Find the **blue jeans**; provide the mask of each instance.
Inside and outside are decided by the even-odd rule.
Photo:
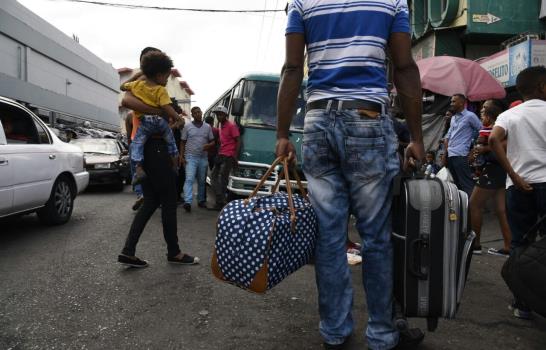
[[[144,159],[143,150],[144,152],[144,145],[150,136],[155,134],[159,134],[167,144],[167,148],[168,154],[174,157],[178,155],[178,151],[172,131],[169,127],[168,122],[163,118],[158,116],[144,115],[141,119],[137,132],[131,144],[131,160],[138,163],[142,162]]]
[[[346,256],[346,244],[349,210],[357,218],[356,227],[363,241],[363,280],[366,293],[369,317],[366,335],[370,348],[381,350],[394,348],[400,336],[393,324],[393,260],[391,238],[391,200],[392,180],[399,173],[400,163],[397,154],[397,141],[391,120],[387,115],[374,119],[362,117],[354,110],[344,110],[340,112],[321,110],[311,110],[305,115],[304,138],[302,148],[304,173],[307,179],[310,198],[318,218],[319,228],[315,259],[316,282],[319,296],[320,332],[326,342],[332,344],[339,344],[352,333],[354,323],[351,313],[353,298],[351,275]]]
[[[453,156],[448,158],[448,167],[454,179],[455,183],[459,189],[467,193],[469,199],[471,196],[475,183],[473,179],[470,167],[467,156]]]
[[[511,251],[525,244],[524,237],[536,222],[546,214],[546,183],[540,183],[538,184],[532,184],[533,191],[529,193],[521,191],[512,186],[507,189],[506,198],[507,215],[510,228],[512,234]],[[541,231],[546,232],[546,224],[542,223]]]
[[[186,175],[184,186],[184,199],[185,203],[192,204],[193,187],[193,183],[197,178],[198,188],[198,202],[201,203],[206,201],[205,194],[206,189],[205,185],[208,163],[208,157],[204,156],[200,157],[196,156],[189,155],[185,157],[186,161],[185,169]]]
[[[139,184],[135,185],[133,185],[133,190],[137,195],[139,197],[143,196],[142,186]],[[130,161],[131,179],[133,178],[136,170],[136,165],[137,163],[131,159]]]

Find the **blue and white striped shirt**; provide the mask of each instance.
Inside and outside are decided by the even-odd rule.
[[[359,99],[368,100],[384,104],[388,102],[386,63],[386,55],[385,51],[390,34],[396,32],[410,33],[407,0],[294,0],[289,9],[286,34],[297,33],[304,33],[307,46],[309,75],[308,80],[308,102],[324,99],[352,100]]]

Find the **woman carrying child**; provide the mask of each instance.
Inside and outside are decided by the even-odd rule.
[[[122,105],[133,110],[140,115],[146,115],[143,119],[144,125],[149,120],[152,127],[146,128],[139,137],[138,133],[144,128],[142,122],[135,138],[140,137],[138,146],[132,149],[132,153],[141,153],[138,159],[142,173],[147,173],[141,179],[144,200],[135,217],[131,226],[122,251],[118,258],[118,262],[123,265],[140,268],[147,267],[148,262],[135,256],[137,243],[147,223],[156,210],[161,206],[161,213],[164,239],[167,244],[167,262],[173,264],[191,265],[199,263],[199,258],[181,252],[178,242],[176,210],[177,206],[176,183],[176,173],[172,171],[173,167],[173,157],[178,153],[172,132],[163,118],[154,120],[146,117],[153,115],[158,115],[167,112],[171,120],[177,120],[179,115],[173,115],[170,110],[174,111],[168,94],[164,88],[173,63],[166,55],[159,51],[152,51],[143,56],[141,63],[145,78],[133,82],[143,82],[139,84],[125,84],[129,91],[123,99]],[[161,67],[152,69],[148,66]],[[148,83],[148,77],[153,78]]]
[[[170,125],[178,122],[180,118],[172,106],[170,97],[165,87],[169,78],[173,64],[171,59],[164,53],[160,51],[152,51],[145,54],[141,60],[141,70],[143,75],[137,80],[122,84],[120,88],[123,91],[129,91],[137,98],[150,107],[160,108],[163,112],[161,116],[155,115],[147,115],[135,111],[136,116],[140,121],[140,125],[131,145],[131,158],[136,164],[136,172],[133,180],[133,184],[137,184],[142,182],[146,175],[143,168],[142,163],[144,159],[144,145],[148,139],[153,134],[160,134],[167,144],[167,149],[172,161],[172,167],[175,172],[178,172],[178,150]]]

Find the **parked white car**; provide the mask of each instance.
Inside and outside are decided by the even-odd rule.
[[[0,217],[36,212],[41,221],[48,224],[64,224],[70,219],[73,209],[76,195],[87,187],[89,180],[89,173],[85,170],[83,153],[81,149],[62,141],[34,114],[30,110],[13,100],[0,97]]]

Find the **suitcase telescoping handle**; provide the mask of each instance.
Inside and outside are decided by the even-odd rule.
[[[412,241],[409,251],[409,269],[410,273],[420,280],[424,280],[428,279],[428,270],[422,268],[422,261],[424,256],[424,252],[428,247],[428,239],[424,238],[419,238]]]

